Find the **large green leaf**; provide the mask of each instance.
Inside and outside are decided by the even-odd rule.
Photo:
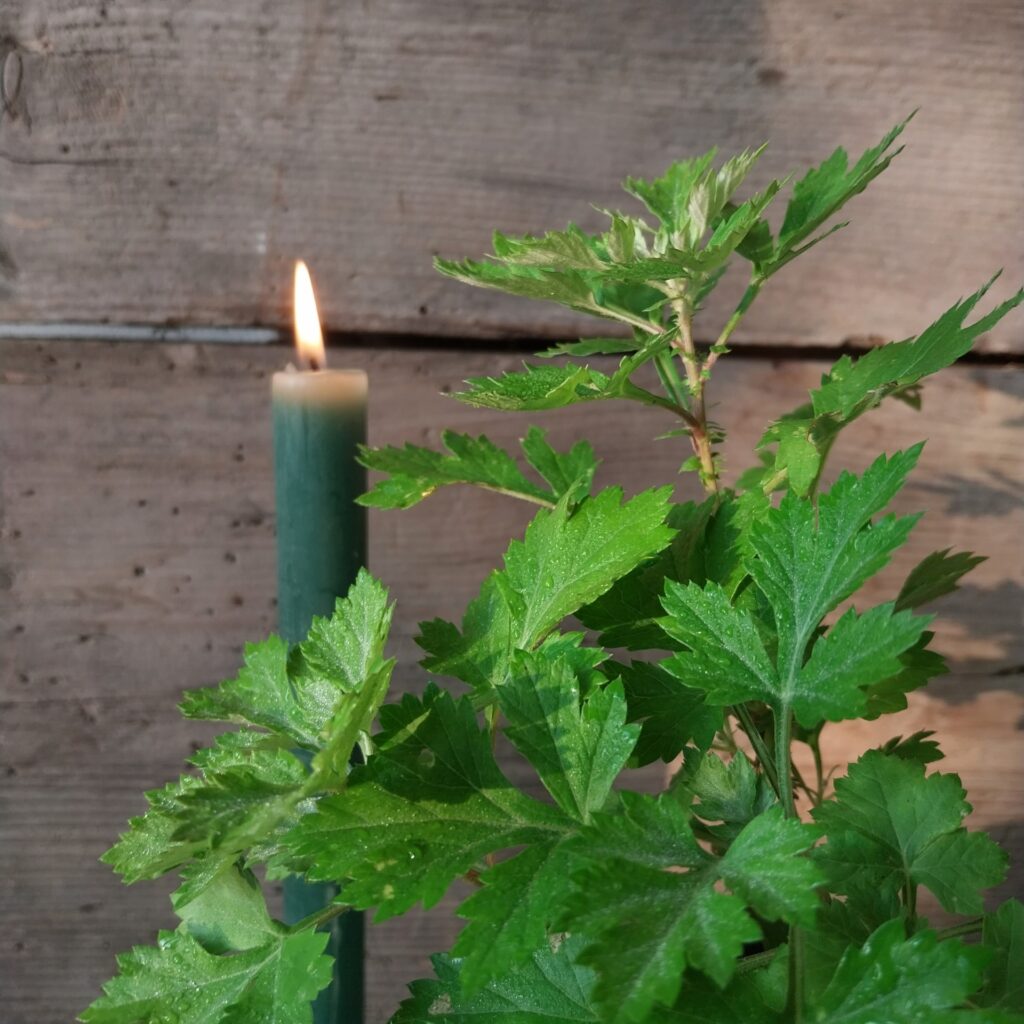
[[[815,858],[824,869],[835,892],[843,893],[867,888],[890,892],[923,885],[931,891],[946,910],[965,915],[982,911],[981,891],[1001,883],[1006,871],[1006,854],[983,832],[968,832],[961,823],[971,809],[957,775],[936,773],[926,777],[923,764],[877,751],[867,751],[835,785],[836,799],[823,802],[813,811],[815,820],[823,826],[829,841],[815,851]]]
[[[683,970],[688,966],[705,973],[721,986],[729,981],[744,944],[758,940],[761,930],[747,911],[748,905],[765,918],[810,924],[820,903],[814,889],[822,881],[804,852],[814,843],[814,830],[794,820],[785,820],[779,808],[767,811],[742,830],[722,859],[711,858],[692,842],[679,849],[674,870],[644,862],[649,850],[664,849],[672,857],[663,822],[671,803],[651,803],[649,810],[640,810],[647,798],[641,798],[640,806],[628,805],[629,823],[601,815],[569,847],[586,865],[572,876],[577,893],[566,901],[562,925],[588,940],[578,959],[599,974],[594,996],[610,1021],[643,1021],[657,1004],[671,1005],[678,994]],[[614,856],[615,848],[624,846],[637,852],[628,859]],[[650,845],[644,838],[653,822]]]
[[[960,1006],[980,985],[982,968],[987,958],[984,950],[953,940],[938,942],[934,932],[925,931],[906,939],[902,922],[893,920],[880,927],[860,949],[851,949],[843,958],[830,984],[815,1002],[808,1019],[835,1024],[928,1024],[946,1019],[938,1012]]]
[[[423,665],[432,671],[462,679],[481,691],[483,699],[491,699],[493,688],[507,679],[512,651],[532,649],[565,618],[606,591],[619,578],[668,544],[673,532],[665,523],[670,488],[646,491],[623,503],[620,489],[610,488],[573,506],[564,497],[553,510],[541,510],[528,527],[522,541],[513,541],[505,555],[505,569],[492,573],[468,608],[460,628],[441,619],[423,623],[418,643],[428,653]]]
[[[572,936],[560,936],[542,944],[523,965],[512,968],[477,993],[467,995],[462,982],[463,962],[441,955],[432,958],[437,979],[416,981],[410,985],[411,997],[402,1004],[390,1024],[588,1024],[604,1020],[591,1000],[594,973],[576,962],[581,940]]]
[[[480,728],[468,699],[456,701],[432,687],[422,702],[408,696],[392,711],[386,731],[376,738],[378,748],[365,766],[354,769],[345,792],[321,800],[315,813],[304,816],[285,841],[298,860],[307,864],[309,877],[322,881],[345,881],[344,898],[361,910],[377,906],[377,921],[403,913],[419,901],[430,907],[444,895],[452,881],[481,864],[485,855],[526,843],[546,842],[560,837],[567,826],[559,813],[514,789],[496,765],[487,732]]]
[[[639,727],[626,724],[627,708],[620,683],[595,688],[581,701],[579,682],[570,662],[564,658],[552,658],[542,651],[535,653],[521,652],[514,656],[510,680],[498,690],[499,705],[507,718],[506,735],[535,768],[548,791],[566,814],[586,823],[592,812],[602,808],[615,780],[629,758],[639,734]]]
[[[158,1021],[173,1021],[177,1024],[310,1024],[312,1017],[310,1002],[331,980],[331,959],[322,955],[329,936],[323,933],[282,934],[263,945],[228,955],[209,954],[188,932],[161,932],[157,947],[138,947],[118,958],[120,974],[104,986],[104,995],[80,1016],[85,1024],[141,1024]]]
[[[971,999],[977,1005],[1024,1013],[1024,904],[1015,899],[1006,902],[994,913],[985,915],[982,938],[984,947],[991,952],[992,957],[985,969],[983,990]]]
[[[510,969],[527,963],[535,950],[544,944],[556,913],[568,889],[569,858],[561,843],[554,840],[530,846],[511,859],[503,861],[488,869],[480,877],[481,887],[460,905],[458,913],[469,921],[453,946],[453,954],[462,958],[461,977],[463,991],[466,995],[479,991],[489,983],[499,982],[508,975]]]

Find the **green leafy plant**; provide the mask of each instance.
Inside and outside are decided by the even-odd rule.
[[[466,923],[451,952],[435,958],[436,978],[413,982],[396,1024],[572,1022],[883,1022],[1024,1021],[1024,905],[1012,900],[986,915],[982,894],[1004,878],[1007,858],[987,835],[963,827],[969,808],[958,777],[929,769],[942,755],[930,732],[895,738],[852,763],[829,789],[818,744],[827,723],[886,714],[906,707],[906,694],[945,670],[920,607],[950,591],[979,558],[946,550],[926,557],[890,602],[867,608],[849,601],[906,540],[918,518],[885,511],[915,466],[921,447],[881,456],[860,476],[846,472],[822,491],[822,467],[841,429],[891,396],[919,404],[921,381],[967,352],[977,337],[1024,300],[1024,292],[975,318],[988,284],[915,337],[836,361],[806,402],[766,427],[758,465],[726,488],[721,471],[722,430],[707,420],[705,391],[736,327],[769,279],[838,228],[823,226],[892,161],[901,124],[852,165],[841,149],[796,182],[777,231],[765,218],[783,183],[737,198],[760,149],[716,164],[714,152],[672,165],[661,179],[625,182],[646,216],[610,211],[607,231],[593,236],[574,226],[538,237],[495,236],[491,259],[437,263],[441,272],[472,284],[561,304],[627,326],[629,334],[556,346],[519,372],[470,380],[460,402],[521,412],[616,399],[664,409],[693,448],[681,470],[698,474],[705,500],[675,504],[668,486],[625,498],[617,487],[594,492],[595,453],[585,441],[558,452],[537,427],[526,431],[521,460],[486,439],[446,432],[443,452],[410,445],[364,450],[365,465],[386,474],[362,500],[379,508],[408,508],[442,486],[473,484],[540,506],[457,624],[438,619],[421,624],[423,692],[386,703],[393,662],[383,655],[392,611],[385,588],[366,573],[293,651],[275,637],[249,648],[237,679],[185,695],[184,715],[239,725],[192,758],[190,773],[158,792],[105,858],[129,882],[180,871],[173,903],[180,925],[119,959],[120,973],[81,1018],[90,1024],[310,1022],[309,1001],[331,976],[324,925],[351,908],[374,911],[378,921],[438,902],[456,879],[475,886],[458,911]],[[340,885],[333,905],[290,928],[270,919],[255,871],[273,880],[291,872]],[[709,348],[695,345],[694,320],[731,260],[750,264],[746,293]],[[550,799],[529,796],[508,781],[493,752],[502,734],[533,769]],[[661,760],[676,767],[660,796],[632,791],[630,770]],[[917,909],[921,889],[960,921],[936,931]],[[818,777],[805,780],[792,764],[794,743],[814,752]],[[618,356],[614,370],[585,359]]]

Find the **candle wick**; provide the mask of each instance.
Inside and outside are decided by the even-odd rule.
[[[318,371],[322,369],[319,360],[315,357],[310,357],[308,361],[310,370],[314,371]]]

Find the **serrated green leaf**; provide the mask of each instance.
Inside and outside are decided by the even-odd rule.
[[[418,503],[441,487],[458,484],[471,484],[537,502],[553,502],[555,497],[550,490],[539,486],[525,477],[513,458],[484,436],[474,437],[445,430],[441,438],[447,453],[407,444],[403,447],[361,448],[359,462],[369,469],[389,473],[389,478],[377,483],[372,490],[358,499],[359,503],[370,507],[391,508],[408,508]]]
[[[454,956],[462,957],[461,978],[463,995],[473,995],[489,983],[500,981],[510,970],[529,961],[532,954],[545,943],[554,914],[568,886],[569,857],[557,841],[530,846],[510,860],[502,861],[479,876],[482,886],[460,905],[458,914],[469,922],[461,932],[452,950]]]
[[[711,859],[697,843],[686,808],[669,794],[663,794],[658,797],[622,790],[616,810],[595,814],[590,828],[585,828],[577,835],[566,840],[562,846],[569,852],[593,861],[612,861],[658,869],[681,867],[698,868],[707,866]]]
[[[847,776],[835,782],[836,799],[821,803],[812,814],[824,828],[829,841],[815,851],[815,858],[825,871],[835,892],[869,888],[894,892],[911,885],[928,887],[946,910],[957,913],[978,913],[982,910],[981,891],[1000,883],[1006,871],[1006,856],[984,832],[969,833],[960,824],[970,811],[958,776],[936,773],[926,777],[923,764],[869,750],[850,768]]]
[[[976,556],[969,552],[951,553],[950,547],[929,555],[912,570],[903,585],[895,602],[897,610],[917,608],[947,594],[954,592],[961,577],[985,560],[985,556]]]
[[[260,643],[247,645],[245,649],[245,665],[236,678],[216,687],[186,691],[180,706],[182,714],[189,718],[227,721],[258,726],[291,738],[297,744],[311,749],[317,746],[317,735],[324,722],[317,702],[308,703],[301,701],[292,686],[287,673],[288,643],[276,636],[272,636]]]
[[[937,1012],[957,1007],[979,986],[986,955],[982,949],[965,945],[957,940],[938,941],[934,931],[923,931],[906,940],[902,921],[891,921],[879,928],[860,949],[852,949],[843,958],[831,982],[805,1019],[836,1024],[931,1024],[941,1018]]]
[[[558,453],[547,443],[544,430],[532,426],[521,443],[527,459],[549,486],[541,486],[527,478],[510,455],[483,436],[477,437],[446,431],[441,435],[448,454],[408,444],[403,447],[361,448],[360,462],[368,468],[392,474],[359,499],[360,504],[383,508],[408,508],[418,503],[441,487],[459,484],[471,484],[541,504],[553,504],[571,489],[576,497],[588,492],[597,461],[588,442],[578,442],[568,453]]]
[[[358,910],[378,906],[377,921],[403,913],[420,900],[428,907],[440,900],[453,880],[476,867],[485,855],[524,843],[545,842],[559,837],[567,826],[559,813],[514,789],[495,763],[488,734],[480,727],[468,699],[455,703],[450,696],[431,688],[422,702],[409,697],[382,717],[388,731],[377,737],[377,749],[366,765],[353,769],[346,791],[321,800],[315,813],[304,817],[286,839],[286,844],[306,865],[313,881],[347,881],[343,894]]]
[[[903,668],[899,657],[916,645],[931,617],[914,616],[907,612],[893,612],[894,604],[879,605],[860,616],[851,608],[815,643],[810,657],[797,676],[799,690],[790,702],[798,721],[806,727],[815,727],[821,720],[836,721],[859,717],[865,712],[869,698],[867,687],[896,675]]]
[[[215,849],[241,852],[256,843],[295,813],[308,777],[306,768],[298,758],[284,750],[262,751],[258,750],[217,771],[205,773],[200,785],[189,789],[177,798],[176,829],[171,838],[207,842]]]
[[[973,323],[965,326],[964,321],[994,282],[989,281],[982,289],[952,307],[916,338],[888,344],[875,349],[855,360],[848,356],[841,357],[823,378],[821,386],[811,392],[811,405],[802,407],[772,424],[761,439],[760,448],[776,445],[776,451],[770,456],[770,475],[780,479],[788,475],[790,488],[800,494],[805,493],[817,478],[824,458],[839,432],[865,412],[877,406],[888,396],[904,396],[915,389],[923,378],[950,365],[972,348],[973,342],[1024,300],[1024,289]]]
[[[536,354],[540,358],[552,358],[564,356],[586,357],[594,355],[625,355],[633,353],[644,343],[634,338],[603,338],[586,338],[573,342],[560,343]]]
[[[624,689],[628,710],[627,721],[640,723],[640,735],[633,753],[633,761],[640,767],[659,759],[669,763],[691,742],[701,749],[709,749],[724,720],[721,709],[706,704],[702,691],[686,686],[659,666],[648,662],[635,661],[628,665],[616,666]]]
[[[971,999],[976,1005],[1024,1013],[1024,904],[1014,899],[1006,902],[994,913],[985,915],[982,937],[982,945],[993,954],[984,972],[984,984],[982,990]]]
[[[417,642],[428,653],[423,665],[433,672],[451,675],[473,685],[487,700],[493,688],[504,682],[513,650],[533,648],[565,618],[606,591],[615,581],[668,544],[673,532],[664,523],[668,510],[668,488],[644,492],[623,503],[620,489],[612,488],[583,500],[573,509],[564,497],[553,510],[541,510],[530,524],[522,541],[513,541],[505,555],[505,569],[492,573],[468,608],[461,629],[440,619],[423,624]]]
[[[869,613],[868,625],[885,625],[888,630],[876,639],[889,645],[860,673],[831,676],[822,691],[818,662],[804,666],[804,655],[824,616],[887,563],[890,553],[904,540],[917,517],[885,518],[868,528],[867,523],[891,500],[917,459],[920,447],[878,460],[859,478],[845,472],[817,505],[789,493],[777,509],[767,509],[753,519],[747,533],[745,566],[771,607],[778,644],[774,665],[751,612],[734,606],[725,590],[716,584],[682,586],[669,581],[663,602],[667,615],[661,626],[687,650],[674,655],[664,665],[685,683],[706,691],[710,703],[724,705],[751,700],[764,700],[778,710],[795,709],[802,725],[811,727],[825,718],[857,716],[864,706],[863,687],[892,673],[892,658],[913,645],[922,631],[908,619],[890,615],[886,607]],[[863,634],[866,625],[850,617],[820,655],[850,653],[849,638]]]
[[[566,658],[553,659],[542,653],[518,652],[513,658],[510,680],[498,689],[498,703],[507,718],[506,735],[530,762],[551,795],[566,814],[583,822],[604,805],[616,777],[625,765],[637,740],[640,727],[626,724],[626,703],[619,683],[594,688],[582,703],[578,678]]]
[[[878,749],[887,756],[893,756],[923,765],[944,759],[944,755],[940,749],[937,741],[930,738],[935,735],[934,730],[920,730],[906,737],[900,736],[890,739]]]
[[[521,443],[522,448],[528,462],[550,486],[555,502],[568,494],[571,501],[577,501],[589,493],[598,461],[590,444],[585,441],[578,442],[566,453],[558,453],[546,440],[546,432],[536,427],[530,427]]]
[[[364,569],[360,570],[346,597],[338,598],[333,615],[314,618],[307,636],[292,653],[289,669],[295,688],[301,693],[322,693],[329,717],[335,708],[339,694],[358,692],[367,677],[379,671],[383,663],[383,653],[395,606],[388,603],[388,590]]]
[[[575,856],[595,858],[572,878],[577,891],[567,899],[561,925],[589,940],[578,959],[598,972],[595,998],[611,1020],[645,1021],[655,1004],[671,1005],[678,996],[682,972],[688,965],[706,974],[722,987],[729,981],[744,944],[760,938],[760,930],[745,908],[749,904],[764,917],[809,922],[819,902],[814,890],[822,878],[804,852],[814,843],[815,829],[782,817],[781,808],[766,812],[745,828],[722,859],[715,860],[703,854],[698,866],[688,871],[658,869],[634,859],[622,860],[608,854],[623,839],[620,826],[611,829],[604,815],[569,845]],[[650,805],[660,816],[670,811],[671,797]],[[629,835],[629,845],[643,854],[646,844]],[[694,859],[695,844],[682,849],[680,858]],[[588,849],[587,840],[592,831],[599,836]],[[653,838],[652,847],[664,846],[664,840]],[[721,891],[718,883],[724,883],[732,892]]]
[[[676,532],[671,542],[648,564],[641,564],[620,579],[604,594],[578,611],[578,617],[587,627],[600,632],[602,645],[633,650],[676,647],[660,624],[663,612],[659,598],[667,579],[682,581],[695,580],[702,583],[707,577],[704,539],[708,524],[715,511],[713,499],[698,504],[691,502],[671,506],[667,518],[668,525]]]
[[[372,679],[373,689],[380,686],[382,675],[388,676],[394,663],[383,661],[383,651],[393,614],[386,589],[365,570],[361,570],[346,596],[338,599],[332,616],[314,618],[307,639],[290,651],[284,640],[274,637],[246,649],[246,665],[237,678],[212,688],[189,691],[180,705],[184,715],[194,718],[228,720],[265,728],[313,752],[329,744],[337,745],[339,723],[350,719],[355,705],[365,703],[367,681]]]
[[[885,170],[901,149],[888,152],[913,115],[893,128],[878,145],[865,151],[854,166],[850,168],[846,151],[840,146],[819,166],[809,171],[795,186],[771,257],[757,261],[758,272],[765,277],[775,272],[798,253],[798,248],[851,198],[863,191],[872,180]],[[803,251],[815,244],[816,239],[804,247]]]
[[[887,564],[892,551],[903,542],[918,517],[886,517],[868,527],[868,522],[890,502],[919,458],[920,445],[905,451],[877,459],[860,478],[844,472],[829,492],[821,496],[818,505],[790,494],[784,497],[779,507],[751,524],[750,541],[755,557],[748,566],[753,579],[772,607],[777,632],[779,677],[785,692],[795,685],[807,647],[823,617]]]
[[[569,936],[542,944],[525,964],[512,968],[500,978],[491,982],[479,993],[467,996],[461,983],[462,962],[442,955],[432,958],[437,980],[421,980],[410,984],[411,997],[402,1003],[390,1024],[543,1024],[590,1024],[603,1019],[592,1003],[593,972],[577,963],[577,956],[581,943],[577,937]]]
[[[453,396],[468,405],[505,411],[533,411],[554,409],[577,403],[614,397],[610,377],[587,366],[568,364],[557,366],[534,366],[525,363],[524,372],[506,372],[500,377],[477,377],[468,379],[469,389]]]
[[[192,1024],[311,1024],[310,1002],[331,980],[331,958],[322,955],[329,936],[322,933],[283,934],[270,943],[229,956],[210,954],[187,932],[161,932],[157,947],[138,947],[118,958],[120,974],[104,986],[105,994],[80,1016],[85,1024],[134,1024],[162,1020]]]
[[[974,294],[954,305],[916,338],[880,346],[855,360],[845,356],[833,366],[818,389],[810,392],[815,417],[831,416],[847,423],[870,407],[876,406],[888,395],[905,388],[950,365],[972,348],[973,342],[1024,300],[1024,288],[970,325],[964,322],[994,282],[995,277]]]

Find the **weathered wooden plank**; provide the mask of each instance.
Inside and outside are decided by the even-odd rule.
[[[147,940],[171,919],[163,883],[124,889],[96,859],[141,803],[140,792],[176,774],[191,746],[209,737],[207,728],[178,720],[173,706],[182,689],[213,682],[233,672],[243,643],[272,629],[274,580],[268,400],[269,373],[287,358],[281,349],[129,345],[0,343],[0,681],[0,817],[7,868],[0,880],[0,902],[11,939],[0,948],[7,1018],[14,1024],[64,1023],[113,970],[113,952]],[[1024,372],[973,366],[945,373],[927,389],[923,415],[895,403],[860,422],[837,449],[836,462],[863,466],[875,453],[930,436],[917,477],[898,502],[902,510],[929,508],[909,547],[873,594],[880,598],[918,558],[937,547],[969,547],[992,555],[963,590],[941,604],[940,647],[951,655],[955,671],[900,719],[834,729],[827,752],[839,764],[880,738],[927,725],[939,729],[951,769],[962,772],[981,824],[992,827],[1019,857],[1024,850],[1020,800],[1024,747],[1017,727],[1024,705],[1018,670],[1024,659],[1020,632],[1021,560],[1020,441]],[[418,619],[456,615],[531,511],[501,496],[453,490],[404,513],[378,513],[371,522],[371,565],[392,587],[399,604],[394,648],[402,663],[399,686],[421,686],[412,639]],[[436,443],[441,426],[487,432],[508,444],[521,433],[528,420],[464,408],[441,396],[464,376],[511,368],[514,357],[424,350],[353,352],[371,376],[371,434],[373,441]],[[672,478],[683,442],[648,441],[667,426],[657,415],[622,403],[543,417],[560,444],[587,433],[604,459],[603,481],[622,479],[630,490]],[[774,413],[795,404],[822,371],[812,362],[726,359],[713,383],[717,418],[731,430],[737,449],[727,463],[733,473],[746,464],[742,454]],[[426,971],[426,955],[449,944],[456,927],[449,901],[443,909],[371,930],[369,969],[370,1021],[384,1021],[409,979]]]
[[[89,0],[12,0],[0,9],[5,91],[0,117],[0,319],[219,323],[284,322],[290,259],[302,254],[317,272],[329,324],[338,329],[486,336],[574,334],[578,322],[568,315],[442,281],[430,269],[431,254],[469,255],[485,251],[491,228],[529,232],[577,220],[598,223],[588,203],[621,204],[616,182],[627,174],[658,174],[671,159],[717,144],[728,150],[772,140],[764,174],[801,170],[842,142],[859,150],[919,105],[906,154],[852,209],[853,225],[800,266],[780,276],[740,334],[749,341],[835,343],[851,336],[907,336],[1002,265],[1013,285],[1024,278],[1024,259],[1013,228],[1024,214],[1024,79],[1019,73],[1024,8],[1014,0],[967,0],[957,5],[731,0],[539,3],[522,0],[497,5],[463,0],[383,0],[370,4],[268,4],[262,0]],[[1020,322],[993,331],[992,348],[1021,348]]]

